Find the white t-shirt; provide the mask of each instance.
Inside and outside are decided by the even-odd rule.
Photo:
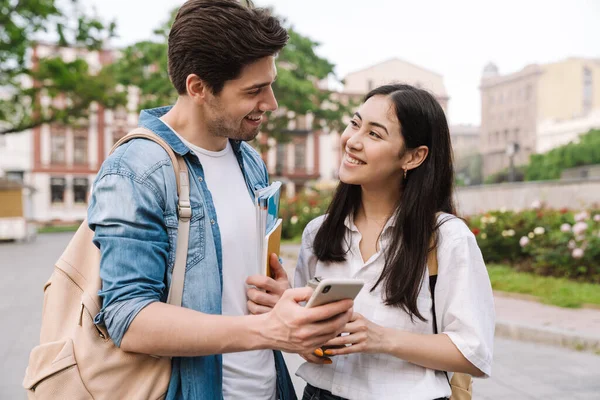
[[[439,221],[449,219],[440,226],[437,252],[438,264],[438,275],[435,291],[435,300],[438,331],[447,335],[465,357],[487,376],[491,374],[495,317],[492,289],[486,267],[474,236],[464,222],[447,214],[440,214]],[[320,365],[305,363],[301,365],[296,374],[312,385],[330,391],[334,394],[352,400],[372,399],[395,400],[405,399],[424,400],[450,396],[451,392],[445,374],[407,362],[388,354],[356,353],[332,357],[332,365]],[[323,216],[310,222],[304,232],[294,283],[296,287],[305,286],[308,280],[316,276],[327,278],[356,278],[365,280],[365,286],[354,301],[354,310],[378,325],[423,334],[433,334],[431,307],[432,303],[427,272],[425,272],[417,303],[420,312],[427,321],[422,321],[415,317],[412,323],[407,313],[400,309],[384,305],[382,298],[382,284],[378,285],[374,291],[370,291],[383,269],[385,258],[381,250],[368,260],[363,261],[359,247],[362,237],[351,218],[346,219],[346,243],[351,243],[346,262],[334,263],[324,263],[318,260],[312,250],[314,238],[324,220]],[[380,248],[385,248],[390,239],[391,227],[394,223],[391,219],[383,229]]]
[[[240,316],[250,314],[247,308],[246,281],[248,276],[260,274],[260,269],[253,260],[257,260],[256,220],[253,202],[234,152],[229,142],[224,150],[217,152],[212,152],[191,144],[178,135],[181,140],[198,156],[203,168],[205,181],[211,194],[215,206],[222,247],[223,280],[222,315]],[[223,399],[241,399],[274,400],[276,396],[276,373],[273,353],[271,349],[223,354]]]

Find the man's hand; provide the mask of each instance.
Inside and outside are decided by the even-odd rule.
[[[310,353],[338,335],[345,327],[352,315],[353,301],[348,299],[312,308],[305,308],[297,303],[307,301],[313,293],[313,289],[306,287],[304,288],[290,289],[285,291],[272,310],[262,316],[264,323],[262,329],[263,336],[269,340],[271,348],[293,353],[306,354]]]
[[[269,277],[262,275],[254,275],[247,278],[246,284],[253,286],[247,290],[247,294],[248,300],[247,305],[249,312],[256,315],[266,313],[270,311],[281,297],[284,291],[290,287],[287,275],[276,254],[272,253],[269,260],[272,273],[274,278]]]

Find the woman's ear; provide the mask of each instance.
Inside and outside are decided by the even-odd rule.
[[[420,146],[416,148],[409,151],[407,155],[407,160],[404,167],[407,170],[411,170],[416,168],[422,164],[428,156],[429,150],[427,146]]]

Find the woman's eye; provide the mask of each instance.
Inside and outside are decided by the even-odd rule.
[[[369,132],[369,135],[376,138],[381,139],[381,136],[375,132],[374,131],[370,131],[372,132]]]

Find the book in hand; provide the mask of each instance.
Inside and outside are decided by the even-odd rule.
[[[279,218],[279,204],[281,188],[281,182],[276,181],[267,187],[255,191],[255,201],[257,224],[257,240],[258,244],[257,249],[257,262],[261,272],[267,276],[271,276],[270,266],[269,261],[270,255],[274,253],[279,255],[282,229],[282,219]]]

